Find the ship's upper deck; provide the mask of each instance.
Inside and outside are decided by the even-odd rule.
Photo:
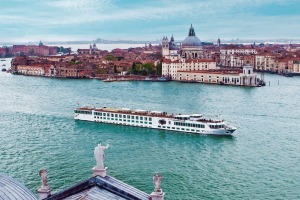
[[[77,110],[88,111],[103,112],[107,112],[121,114],[137,115],[141,116],[154,117],[169,118],[175,121],[183,121],[188,120],[196,122],[209,123],[222,123],[225,121],[223,120],[207,119],[202,117],[202,114],[183,115],[181,114],[176,115],[172,114],[168,114],[167,112],[157,111],[150,111],[138,109],[134,110],[132,110],[128,108],[123,108],[119,109],[115,108],[109,108],[105,107],[101,108],[89,107],[82,107],[75,109]]]

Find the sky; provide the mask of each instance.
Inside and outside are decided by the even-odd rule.
[[[181,40],[185,38],[192,23],[196,33],[200,40],[205,41],[220,38],[225,40],[234,39],[300,39],[300,0],[0,0],[0,42],[4,42],[13,41],[17,42],[40,41],[63,41],[86,40],[94,40],[97,38],[112,40],[124,39],[129,40],[154,40],[161,39],[164,35],[170,38],[173,33],[175,40]]]

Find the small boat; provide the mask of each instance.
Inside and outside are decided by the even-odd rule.
[[[170,81],[170,78],[166,77],[161,77],[157,78],[157,81],[165,82],[166,81]]]
[[[1,65],[4,66],[6,66],[6,64]]]
[[[2,70],[0,71],[5,72],[6,70],[6,68],[2,68]]]
[[[116,79],[108,78],[102,81],[105,82],[111,82],[118,81]]]
[[[152,81],[153,79],[149,77],[147,77],[146,76],[145,81]]]
[[[283,75],[286,77],[292,77],[294,76],[290,73],[287,73]]]
[[[4,59],[0,60],[3,61],[7,61]]]

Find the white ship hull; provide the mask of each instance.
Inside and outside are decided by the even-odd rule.
[[[186,119],[184,120],[176,119],[176,117],[172,117],[165,114],[162,116],[156,116],[156,114],[151,114],[146,110],[147,114],[132,111],[128,112],[120,112],[120,110],[105,109],[83,108],[75,109],[75,120],[79,120],[95,122],[124,125],[140,127],[157,129],[190,133],[198,134],[217,135],[231,135],[236,129],[235,127],[227,125],[224,121],[216,121],[208,120],[204,122],[192,119]]]

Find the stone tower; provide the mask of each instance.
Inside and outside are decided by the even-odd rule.
[[[162,40],[162,56],[164,57],[170,55],[169,47],[169,43],[168,38],[164,36]]]

